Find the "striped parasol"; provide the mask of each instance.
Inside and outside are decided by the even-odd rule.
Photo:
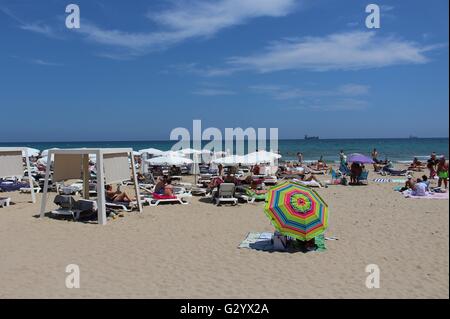
[[[274,226],[281,234],[305,241],[312,239],[324,232],[328,226],[328,206],[325,202],[314,190],[293,182],[285,182],[270,189],[267,196],[265,208],[265,212]]]

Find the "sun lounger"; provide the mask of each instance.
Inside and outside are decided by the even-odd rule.
[[[127,212],[131,212],[136,207],[138,203],[136,201],[130,202],[119,202],[111,201],[107,199],[106,206],[106,207],[114,210],[118,209]]]
[[[1,197],[0,198],[0,207],[6,207],[10,206],[11,200],[11,198]]]
[[[267,197],[267,193],[259,193],[249,188],[245,188],[244,193],[236,196],[239,197],[244,200],[245,200],[249,203],[253,203],[256,201],[265,201]]]
[[[145,198],[145,201],[151,206],[157,206],[161,203],[177,203],[185,205],[190,204],[187,200],[189,196],[188,194],[183,195],[173,196],[161,195],[156,193],[152,193],[151,196],[153,197],[149,198]]]
[[[60,208],[55,210],[51,211],[52,214],[58,216],[69,216],[73,218],[73,220],[79,220],[81,213],[87,212],[92,213],[97,211],[97,202],[90,200],[80,200],[76,201],[72,196],[64,195],[57,195],[55,198],[54,203],[60,206]]]
[[[230,202],[234,205],[236,205],[238,201],[238,199],[234,196],[235,194],[235,184],[231,183],[221,183],[219,187],[217,195],[215,198],[215,201],[216,205],[220,205],[221,202]]]
[[[411,171],[404,169],[406,170],[396,170],[385,166],[385,168],[384,166],[380,172],[381,175],[385,175],[388,174],[392,176],[405,176],[409,174],[410,172]]]

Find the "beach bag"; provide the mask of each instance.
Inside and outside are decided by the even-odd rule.
[[[274,233],[273,242],[273,246],[274,250],[283,251],[285,251],[287,248],[287,237],[277,232]]]

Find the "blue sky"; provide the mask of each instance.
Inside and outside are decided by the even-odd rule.
[[[192,119],[201,119],[204,127],[277,127],[281,138],[302,138],[304,134],[319,135],[324,138],[375,137],[406,137],[411,134],[423,137],[447,137],[449,105],[448,52],[448,0],[422,1],[241,0],[198,1],[194,0],[148,1],[84,0],[71,1],[79,5],[81,12],[81,28],[77,30],[65,28],[67,1],[0,0],[0,108],[2,112],[0,142],[31,141],[129,140],[168,139],[171,130],[178,126],[192,128]],[[368,30],[365,25],[365,5],[376,2],[381,8],[381,28]]]

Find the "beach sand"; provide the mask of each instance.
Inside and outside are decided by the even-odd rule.
[[[263,212],[264,203],[217,207],[194,196],[190,205],[169,205],[145,208],[143,213],[127,213],[125,217],[109,221],[107,226],[33,217],[39,211],[40,195],[37,204],[26,203],[30,196],[14,193],[8,194],[17,204],[0,210],[0,298],[283,298],[449,298],[449,211],[448,200],[405,199],[400,193],[393,191],[394,183],[380,184],[370,181],[369,186],[332,186],[317,191],[328,202],[330,210],[329,228],[325,236],[337,236],[339,240],[327,242],[326,252],[299,253],[265,252],[236,248],[249,232],[273,231],[273,227]],[[67,289],[65,285],[67,264],[76,264],[80,266],[81,289]],[[377,264],[380,269],[380,289],[368,289],[365,284],[368,274],[364,271],[368,264]],[[368,178],[380,177],[372,172]],[[51,194],[49,208],[54,207]]]

